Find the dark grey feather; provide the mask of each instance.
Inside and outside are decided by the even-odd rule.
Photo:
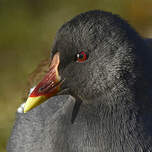
[[[73,96],[78,102],[79,98],[82,102],[78,112],[76,109],[75,121],[72,125],[71,118],[74,105],[73,99],[68,96],[56,97],[51,99],[46,103],[26,114],[17,114],[17,118],[8,146],[8,152],[50,152],[135,152],[152,152],[152,67],[152,50],[150,46],[150,40],[146,40],[139,35],[129,24],[118,16],[104,11],[90,11],[79,15],[63,25],[58,32],[52,50],[52,56],[58,51],[60,55],[59,73],[65,80],[61,87],[69,89],[69,94]],[[84,63],[75,62],[75,57],[80,51],[84,51],[88,54],[88,58]]]

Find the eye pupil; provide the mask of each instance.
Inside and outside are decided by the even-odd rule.
[[[79,57],[81,59],[85,56],[82,54],[80,54]]]

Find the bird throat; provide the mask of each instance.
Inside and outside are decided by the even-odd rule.
[[[139,122],[138,117],[139,116],[138,112],[138,108],[133,106],[127,108],[125,104],[124,104],[112,106],[111,107],[104,105],[100,105],[98,108],[100,109],[92,109],[92,107],[88,106],[87,106],[82,103],[80,107],[74,122],[69,129],[69,132],[72,136],[69,135],[69,141],[73,143],[73,145],[78,151],[82,151],[86,149],[87,147],[88,151],[87,152],[97,151],[97,152],[101,151],[102,152],[112,152],[110,151],[120,152],[124,151],[125,152],[134,152],[141,151],[142,148],[143,150],[145,145],[141,144],[144,137],[140,133],[143,132],[142,124]],[[81,145],[76,145],[78,144],[81,140]]]

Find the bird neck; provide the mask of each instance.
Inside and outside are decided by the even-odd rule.
[[[150,133],[150,132],[152,125],[152,120],[150,114],[149,109],[145,110],[144,107],[148,105],[148,102],[144,100],[144,102],[142,98],[132,98],[132,102],[126,97],[121,97],[122,101],[118,97],[117,100],[121,101],[116,104],[101,104],[96,107],[89,105],[82,105],[80,109],[78,118],[77,119],[76,124],[82,125],[83,130],[79,130],[81,135],[83,139],[85,135],[87,135],[88,139],[84,139],[84,143],[83,144],[91,147],[93,144],[98,150],[98,148],[108,152],[112,150],[112,151],[123,152],[121,151],[128,152],[138,152],[142,150],[146,149],[152,150],[152,147],[149,146],[152,141],[152,133]],[[89,145],[92,144],[91,146]]]

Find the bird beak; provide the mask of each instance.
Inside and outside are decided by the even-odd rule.
[[[25,113],[35,107],[39,105],[45,101],[49,98],[55,95],[60,91],[60,87],[62,83],[61,78],[59,75],[58,71],[58,67],[60,62],[60,57],[58,51],[54,56],[51,63],[49,70],[49,71],[44,77],[41,82],[40,82],[29,96],[25,104],[24,109],[24,113]]]

